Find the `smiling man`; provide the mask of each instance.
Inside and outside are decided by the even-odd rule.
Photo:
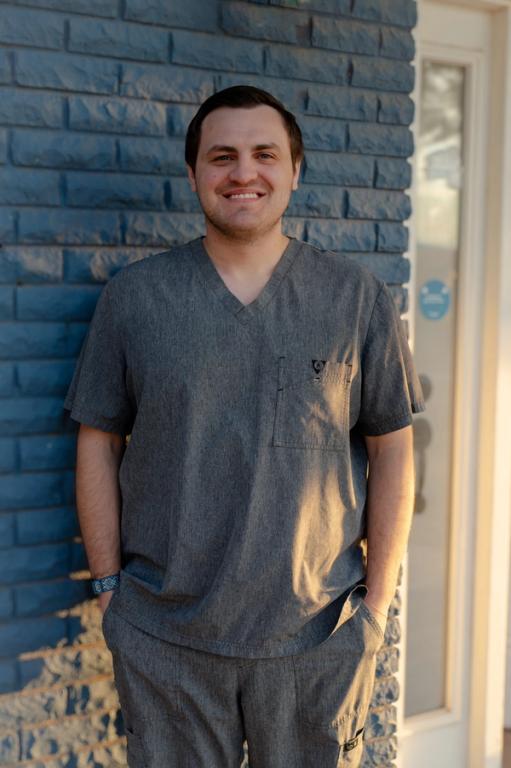
[[[413,505],[412,414],[425,408],[399,317],[386,284],[349,259],[282,234],[282,217],[298,184],[303,154],[302,135],[293,115],[269,93],[250,86],[236,86],[216,93],[202,104],[187,130],[185,157],[189,181],[205,216],[205,235],[125,267],[108,282],[101,294],[64,404],[80,426],[77,449],[77,509],[93,581],[103,612],[103,632],[110,651],[126,731],[129,768],[240,768],[246,738],[251,768],[329,768],[360,765],[365,721],[373,687],[377,651],[383,642],[386,617],[407,543]]]

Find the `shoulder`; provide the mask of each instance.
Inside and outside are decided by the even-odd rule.
[[[108,281],[106,285],[111,293],[123,292],[133,286],[141,287],[158,281],[171,270],[176,270],[183,266],[185,260],[189,253],[188,243],[173,246],[167,250],[146,256],[138,260],[129,263],[118,270]]]

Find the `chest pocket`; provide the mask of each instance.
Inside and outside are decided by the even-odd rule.
[[[349,401],[352,364],[335,361],[304,357],[279,357],[278,385],[272,445],[303,448],[340,450],[346,448],[349,437]]]

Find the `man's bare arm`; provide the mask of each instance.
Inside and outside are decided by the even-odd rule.
[[[120,522],[121,500],[118,478],[119,468],[125,448],[125,439],[120,435],[106,432],[81,424],[77,441],[76,484],[76,503],[80,527],[92,578],[100,578],[118,572],[121,566],[120,535]],[[113,592],[106,592],[99,596],[100,606],[104,611]]]
[[[366,583],[368,587],[367,604],[377,612],[380,623],[384,627],[387,612],[395,592],[400,565],[406,552],[413,514],[414,492],[413,434],[411,425],[402,429],[379,436],[366,437],[369,465],[368,495],[367,504],[367,566]]]

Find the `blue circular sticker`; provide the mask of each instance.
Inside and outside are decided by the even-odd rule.
[[[449,310],[451,299],[450,289],[445,283],[439,280],[430,280],[421,287],[419,294],[419,303],[422,314],[428,319],[434,320],[438,320],[444,317]]]

